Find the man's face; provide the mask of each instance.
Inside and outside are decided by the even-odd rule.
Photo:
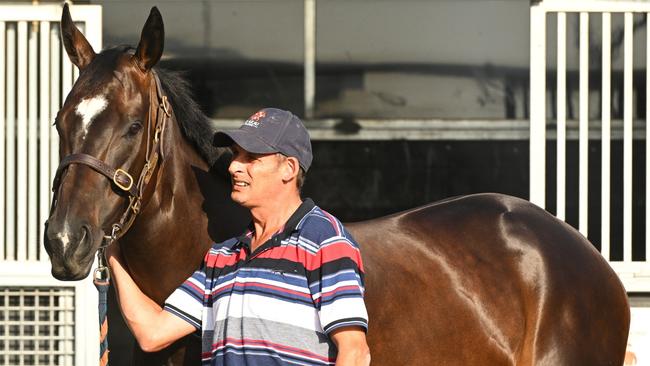
[[[256,154],[248,152],[235,143],[231,147],[233,157],[229,167],[232,183],[231,197],[234,201],[247,208],[259,207],[267,201],[272,200],[276,197],[276,193],[281,189],[283,184],[282,177],[282,167],[283,159],[281,155],[277,153],[265,154]]]

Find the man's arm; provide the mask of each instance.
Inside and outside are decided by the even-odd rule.
[[[182,337],[196,331],[193,326],[180,318],[164,310],[155,302],[143,293],[131,277],[124,265],[118,244],[112,244],[107,251],[107,257],[112,276],[116,294],[122,315],[141,348],[146,352],[153,352],[163,349]]]
[[[365,331],[359,327],[341,327],[331,332],[330,336],[338,349],[338,353],[336,361],[336,366],[368,366],[370,363],[370,352],[366,340]]]

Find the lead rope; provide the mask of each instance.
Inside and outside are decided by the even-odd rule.
[[[105,256],[105,248],[114,242],[120,229],[119,225],[115,223],[110,236],[104,236],[102,244],[97,252],[97,257],[98,265],[94,273],[93,282],[98,292],[98,303],[99,325],[100,334],[99,335],[100,348],[99,357],[99,366],[108,366],[108,356],[109,352],[108,345],[108,341],[107,296],[110,284],[110,273]]]

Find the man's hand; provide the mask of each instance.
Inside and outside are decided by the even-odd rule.
[[[154,352],[162,349],[184,336],[191,333],[195,330],[193,326],[179,318],[165,311],[156,303],[141,291],[126,269],[120,251],[119,244],[115,243],[107,248],[106,255],[111,271],[116,294],[122,315],[141,348],[146,352]]]
[[[368,366],[370,363],[370,352],[366,340],[366,336],[364,330],[355,326],[350,327],[344,327],[334,330],[330,335],[338,349],[338,353],[336,361],[336,366]]]
[[[121,250],[119,245],[117,242],[113,241],[112,245],[107,246],[105,252],[105,256],[106,260],[110,267],[112,267],[112,266],[111,262],[115,263],[115,261],[120,262],[118,263],[123,264],[123,261],[121,255]]]

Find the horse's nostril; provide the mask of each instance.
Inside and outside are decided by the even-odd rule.
[[[89,229],[87,226],[83,225],[81,228],[81,232],[79,237],[79,241],[80,243],[84,243],[85,240],[89,233]]]
[[[85,253],[87,253],[90,249],[91,251],[92,243],[92,231],[89,225],[85,224],[80,227],[78,244],[81,250]]]

